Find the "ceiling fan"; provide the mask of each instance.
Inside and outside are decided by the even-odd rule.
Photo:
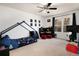
[[[44,7],[39,6],[37,7],[41,9],[39,12],[39,13],[44,11],[45,10],[56,10],[58,9],[54,7],[54,8],[49,7],[53,4],[52,3],[48,3],[45,5],[42,6]],[[45,12],[49,13],[51,12],[47,11]]]

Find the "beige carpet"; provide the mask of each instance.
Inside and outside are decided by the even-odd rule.
[[[10,55],[13,56],[73,56],[77,55],[70,52],[66,51],[65,47],[67,43],[65,40],[56,39],[54,38],[55,39],[41,40],[41,39],[37,41],[39,42],[35,43],[19,48],[11,51],[10,50]]]

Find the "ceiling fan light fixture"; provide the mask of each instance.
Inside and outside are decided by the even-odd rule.
[[[47,13],[50,13],[48,10]]]

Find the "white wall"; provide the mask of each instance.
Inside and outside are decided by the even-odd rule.
[[[42,20],[43,24],[44,24],[43,27],[48,27],[52,26],[52,17],[44,17],[44,20]],[[47,22],[47,19],[50,19],[51,22]]]
[[[68,39],[70,33],[68,32],[63,32],[63,22],[65,17],[70,17],[70,21],[69,25],[72,25],[72,14],[74,12],[71,11],[72,12],[62,13],[62,15],[64,15],[65,16],[63,16],[62,17],[60,13],[59,15],[53,15],[56,16],[56,17],[57,18],[61,20],[62,22],[62,27],[60,28],[62,28],[61,32],[54,32],[57,34],[57,38],[66,39]],[[45,21],[45,25],[48,25],[45,27],[50,26],[51,26],[51,24],[52,22],[47,24],[46,20],[47,22],[47,19],[51,18],[49,19],[53,20],[52,19],[53,16],[49,16],[49,17],[46,17],[44,23]],[[76,14],[76,18],[77,22],[76,20],[78,26],[79,24],[79,10],[75,11],[74,11]],[[68,15],[65,15],[66,14],[68,13]],[[57,17],[58,16],[59,16],[61,17]]]
[[[15,9],[9,7],[6,7],[6,6],[0,6],[0,31],[1,31],[11,26],[11,25],[15,24],[16,22],[21,22],[21,21],[25,20],[27,23],[30,24],[30,19],[36,19],[36,20],[41,20],[41,25],[42,27],[49,27],[49,26],[52,26],[52,18],[53,16],[49,16],[49,17],[43,17],[38,15],[30,14],[30,13],[25,12]],[[20,37],[26,37],[26,36],[29,36],[29,32],[20,26],[19,26],[13,29],[14,29],[6,33],[5,35],[8,34],[11,38],[20,38]],[[62,30],[61,32],[56,32],[58,38],[62,38],[63,39],[69,38],[67,36],[68,34],[67,32],[63,32],[63,29]],[[77,23],[79,25],[79,11],[76,11],[76,19],[77,19]],[[38,32],[39,26],[35,27],[34,25],[33,28],[35,28]],[[63,17],[61,16],[60,18],[62,21],[63,22],[63,19],[64,17],[67,17],[65,16]],[[51,22],[47,22],[47,19],[51,19]],[[70,21],[70,26],[72,22],[72,20]],[[70,15],[71,19],[73,18]],[[62,23],[62,26],[63,26],[63,23]],[[69,16],[68,14],[67,16]],[[31,30],[29,27],[27,26]],[[59,15],[60,15],[60,14]],[[23,24],[24,25],[24,24]],[[62,27],[63,28],[63,27]]]
[[[15,23],[23,21],[23,20],[26,21],[28,24],[30,24],[30,19],[42,20],[44,18],[38,15],[30,14],[30,13],[27,13],[19,10],[21,10],[13,9],[14,8],[6,7],[6,6],[0,6],[0,31],[1,31],[15,24]],[[20,38],[20,37],[26,37],[29,36],[29,32],[20,26],[19,26],[6,33],[5,35],[8,34],[11,38]],[[38,32],[39,26],[37,26],[37,27],[33,26],[33,28],[35,28]],[[27,25],[28,29],[30,29]],[[42,24],[42,21],[41,21],[41,24]],[[24,24],[23,25],[24,25]],[[41,25],[42,26],[42,25]]]

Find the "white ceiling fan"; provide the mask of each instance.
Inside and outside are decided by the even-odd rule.
[[[39,12],[39,13],[44,11],[45,10],[57,10],[57,8],[53,7],[54,8],[49,7],[53,4],[51,3],[46,3],[48,4],[41,6],[43,7],[39,6],[36,6],[41,9]],[[47,11],[45,12],[49,13],[51,12]]]

